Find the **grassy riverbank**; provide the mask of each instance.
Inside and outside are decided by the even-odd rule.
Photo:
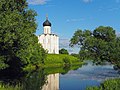
[[[44,64],[39,64],[38,67],[41,68],[55,67],[71,66],[78,65],[82,65],[83,64],[83,60],[82,62],[79,58],[69,55],[63,54],[47,54],[47,56],[45,60],[44,59]],[[30,70],[35,70],[36,66],[34,65],[27,65],[29,66],[24,69],[29,71]]]
[[[89,90],[120,90],[120,78],[115,78],[117,79],[111,79],[107,80],[100,85],[99,87],[95,86],[96,87],[90,87],[86,89]]]
[[[58,67],[66,65],[75,65],[82,64],[82,61],[81,61],[77,58],[73,56],[64,54],[48,54],[46,60],[45,59],[45,63],[44,67]]]

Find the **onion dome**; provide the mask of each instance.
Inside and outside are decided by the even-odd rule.
[[[46,20],[43,24],[43,26],[51,26],[50,20],[49,22],[47,15],[46,17]]]

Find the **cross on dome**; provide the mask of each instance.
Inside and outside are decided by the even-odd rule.
[[[48,19],[48,15],[46,15],[46,20],[43,24],[43,28],[45,26],[50,26],[51,28],[51,24],[49,20]]]

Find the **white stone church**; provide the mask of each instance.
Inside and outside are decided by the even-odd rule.
[[[51,30],[51,24],[48,19],[48,17],[46,17],[46,20],[43,24],[44,33],[43,34],[38,36],[39,43],[41,43],[44,49],[48,51],[48,53],[53,54],[59,54],[59,39],[58,35],[52,33]]]

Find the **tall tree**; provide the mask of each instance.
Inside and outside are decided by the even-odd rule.
[[[80,52],[79,53],[82,58],[89,57],[93,59],[96,63],[100,63],[106,61],[116,64],[120,66],[120,61],[118,57],[119,57],[120,53],[119,54],[120,48],[120,40],[117,36],[116,38],[115,30],[111,27],[108,27],[100,26],[94,30],[92,31],[94,32],[89,31],[89,30],[87,31],[77,30],[74,34],[70,41],[70,46],[78,45],[82,48],[80,48]]]
[[[43,59],[45,56],[45,52],[41,45],[39,43],[38,45],[38,40],[36,35],[34,34],[36,31],[37,26],[35,18],[36,14],[37,15],[35,11],[31,10],[28,9],[28,5],[26,1],[27,0],[0,0],[0,69],[4,69],[7,67],[9,67],[11,69],[15,69],[18,67],[20,69],[30,64],[37,64],[41,62],[43,63],[44,62]]]

